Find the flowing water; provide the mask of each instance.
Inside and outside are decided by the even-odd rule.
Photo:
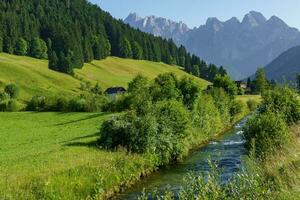
[[[241,129],[248,118],[245,118],[232,129],[221,137],[211,142],[206,146],[192,153],[187,159],[180,163],[162,169],[139,182],[131,188],[114,198],[117,199],[137,199],[137,198],[145,188],[145,192],[162,191],[165,189],[170,189],[176,193],[184,184],[184,177],[189,173],[202,173],[209,172],[210,168],[209,161],[217,164],[218,168],[222,169],[221,174],[222,181],[225,182],[232,177],[234,173],[242,169],[243,167],[242,157],[245,155],[246,151],[244,147],[243,133]]]

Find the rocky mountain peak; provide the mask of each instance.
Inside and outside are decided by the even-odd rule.
[[[244,26],[251,27],[256,27],[261,25],[265,23],[267,20],[261,13],[254,11],[252,11],[250,12],[244,16],[243,21],[242,19],[242,23]]]
[[[214,17],[210,17],[212,18],[208,18],[206,22],[207,29],[208,28],[215,30],[213,31],[218,31],[224,27],[224,26],[223,22],[222,22],[216,18]]]

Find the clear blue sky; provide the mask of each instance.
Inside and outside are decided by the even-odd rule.
[[[191,27],[198,26],[205,23],[208,17],[216,17],[223,21],[235,16],[242,19],[245,14],[252,10],[258,11],[264,14],[268,18],[273,15],[275,15],[283,19],[288,24],[293,27],[300,29],[300,0],[90,0],[91,2],[96,3],[104,10],[110,12],[113,17],[120,19],[124,19],[131,12],[135,12],[142,16],[154,15],[178,21],[182,21]]]

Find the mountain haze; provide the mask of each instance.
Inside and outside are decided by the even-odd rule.
[[[268,20],[259,12],[252,11],[245,15],[242,21],[234,17],[224,22],[214,18],[208,18],[206,24],[199,26],[198,28],[190,29],[186,26],[180,26],[181,23],[174,22],[162,18],[158,18],[153,16],[144,18],[139,17],[135,14],[130,15],[123,21],[134,27],[143,31],[167,38],[171,38],[179,45],[184,45],[190,51],[208,62],[214,63],[218,65],[223,65],[232,76],[236,79],[240,79],[248,76],[254,73],[258,67],[265,66],[282,53],[292,47],[300,44],[300,32],[295,28],[289,27],[284,21],[274,15]],[[159,23],[159,21],[169,22],[170,21],[172,25],[168,23]],[[173,28],[175,25],[176,29]]]
[[[266,75],[269,80],[273,79],[280,82],[286,82],[284,81],[291,82],[289,81],[295,82],[297,73],[300,73],[300,46],[296,46],[286,51],[269,64],[267,65],[265,69]]]

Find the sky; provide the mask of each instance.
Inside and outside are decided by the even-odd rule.
[[[187,24],[190,28],[197,27],[205,23],[208,17],[216,17],[222,21],[227,20],[234,16],[242,20],[245,14],[252,10],[260,12],[267,18],[269,18],[274,15],[278,16],[286,22],[290,26],[300,29],[300,0],[89,0],[93,3],[97,4],[104,10],[109,12],[113,16],[118,19],[125,19],[130,13],[134,12],[143,17],[151,15],[167,18],[178,22],[181,21]]]

